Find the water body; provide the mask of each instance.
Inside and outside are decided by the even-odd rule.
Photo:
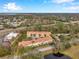
[[[44,59],[72,59],[72,58],[66,55],[59,53],[55,54],[51,54],[44,56]]]

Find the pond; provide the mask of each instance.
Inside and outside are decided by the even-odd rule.
[[[72,58],[68,56],[58,52],[59,53],[51,54],[44,56],[44,59],[72,59]]]

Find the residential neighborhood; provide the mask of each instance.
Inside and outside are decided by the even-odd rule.
[[[0,59],[79,59],[79,0],[0,0]]]
[[[79,18],[78,14],[63,14],[65,15],[59,14],[37,14],[39,15],[35,14],[30,14],[32,15],[26,14],[21,14],[19,15],[4,15],[0,16],[0,23],[1,21],[0,26],[0,58],[3,59],[30,59],[28,58],[33,59],[44,59],[52,57],[52,58],[57,56],[59,58],[61,55],[62,57],[60,58],[75,58],[74,55],[73,57],[74,53],[77,55],[78,54],[78,50],[75,52],[74,52],[75,50],[73,51],[73,55],[70,53],[72,53],[71,50],[76,48],[79,45],[79,22],[78,22],[79,20],[74,17],[77,17],[78,16]],[[79,56],[77,56],[75,57],[78,59]],[[68,51],[68,49],[71,51],[67,52],[65,51]],[[69,18],[71,20],[68,20]],[[67,17],[68,19],[66,19]],[[73,16],[74,15],[76,16]]]

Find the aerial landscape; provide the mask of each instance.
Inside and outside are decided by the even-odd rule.
[[[23,1],[19,0],[1,0],[0,3],[0,59],[79,59],[79,1],[77,0],[21,0]]]

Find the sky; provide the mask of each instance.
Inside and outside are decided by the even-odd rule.
[[[0,13],[79,13],[79,0],[0,0]]]

